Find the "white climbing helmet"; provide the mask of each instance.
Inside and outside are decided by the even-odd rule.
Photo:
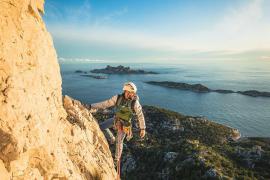
[[[123,87],[123,91],[127,91],[136,93],[137,92],[137,88],[135,84],[131,82],[126,82],[128,83],[125,83]]]

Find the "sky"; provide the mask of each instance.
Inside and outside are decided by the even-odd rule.
[[[183,61],[196,62],[204,60],[227,61],[241,60],[250,61],[270,61],[270,0],[182,0],[68,0],[45,0],[45,11],[44,20],[49,31],[52,35],[59,59],[63,61],[75,60],[80,61],[95,61],[100,62],[104,61],[117,62],[169,62],[174,63]]]

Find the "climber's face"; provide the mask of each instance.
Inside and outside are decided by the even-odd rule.
[[[136,93],[127,91],[124,91],[124,95],[125,99],[129,99],[132,100],[136,95]]]

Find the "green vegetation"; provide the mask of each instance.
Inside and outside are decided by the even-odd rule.
[[[147,135],[143,141],[138,136],[138,129],[134,128],[134,138],[130,141],[126,143],[122,159],[122,164],[126,163],[128,158],[132,157],[136,161],[136,166],[130,169],[122,168],[122,179],[270,179],[270,138],[244,138],[234,141],[233,138],[239,136],[235,130],[229,127],[221,125],[199,117],[185,116],[175,112],[151,106],[143,106],[147,128]],[[112,112],[107,114],[102,113],[95,114],[97,119],[101,120],[112,116]]]

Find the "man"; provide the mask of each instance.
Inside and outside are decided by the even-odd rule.
[[[123,148],[123,141],[127,135],[127,140],[132,139],[132,124],[131,120],[132,120],[134,114],[136,115],[139,123],[140,132],[140,136],[142,139],[145,135],[145,121],[141,106],[139,102],[139,98],[137,94],[137,88],[135,84],[131,82],[126,82],[123,87],[123,93],[119,95],[116,95],[105,101],[93,104],[91,104],[91,109],[105,109],[111,107],[115,107],[116,111],[114,117],[107,120],[100,124],[100,128],[105,131],[105,135],[109,140],[112,144],[115,140],[115,139],[109,128],[113,126],[117,129],[116,145],[115,158],[115,163],[117,163],[121,156]]]

